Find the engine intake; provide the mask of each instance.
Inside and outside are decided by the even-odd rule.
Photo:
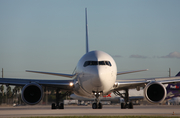
[[[144,89],[144,95],[147,100],[152,103],[159,103],[163,102],[166,97],[167,92],[166,89],[163,84],[156,82],[150,82],[149,85],[148,83]]]
[[[42,87],[38,84],[34,83],[30,83],[30,84],[25,85],[22,90],[22,96],[21,94],[22,99],[25,103],[30,105],[34,105],[40,102],[43,96],[43,91]]]

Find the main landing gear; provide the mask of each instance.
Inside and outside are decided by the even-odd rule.
[[[62,101],[61,103],[59,102],[62,98],[68,94],[68,92],[67,92],[64,94],[59,93],[60,89],[56,89],[56,103],[52,103],[52,105],[51,109],[64,109],[64,103]]]
[[[114,94],[118,95],[123,98],[124,98],[125,103],[121,103],[121,109],[127,109],[125,108],[133,109],[133,103],[131,102],[129,102],[129,90],[127,89],[126,88],[125,93],[121,93],[118,91],[114,91]]]
[[[102,103],[100,103],[99,97],[101,93],[94,93],[96,98],[94,103],[92,104],[92,108],[95,109],[102,109]]]

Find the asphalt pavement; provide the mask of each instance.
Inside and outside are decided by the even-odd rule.
[[[132,116],[140,115],[147,116],[153,115],[154,116],[180,116],[180,105],[134,105],[134,109],[120,109],[120,105],[104,105],[102,109],[92,109],[91,105],[87,106],[67,105],[64,106],[64,109],[57,109],[53,110],[51,109],[51,105],[36,105],[32,106],[26,105],[28,106],[18,106],[12,107],[14,106],[4,107],[0,106],[0,117],[21,117],[40,116],[85,116],[89,115],[94,116]]]

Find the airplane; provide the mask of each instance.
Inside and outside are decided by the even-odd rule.
[[[144,88],[144,96],[149,102],[154,103],[160,103],[164,101],[166,97],[167,92],[163,84],[166,84],[180,82],[180,77],[154,78],[141,79],[125,80],[116,80],[117,76],[120,75],[138,72],[147,71],[147,69],[121,72],[117,72],[117,68],[116,63],[112,57],[108,54],[102,51],[89,51],[88,38],[87,14],[87,8],[85,8],[86,38],[86,52],[77,63],[76,69],[74,74],[57,73],[26,70],[26,72],[45,74],[70,78],[67,80],[53,80],[31,79],[9,78],[0,78],[0,84],[11,85],[16,85],[23,86],[21,93],[22,100],[27,104],[34,105],[40,102],[43,97],[44,88],[48,87],[52,87],[56,89],[56,103],[52,103],[52,109],[64,109],[64,104],[59,102],[62,98],[60,90],[63,90],[68,92],[72,92],[79,96],[86,97],[94,97],[95,101],[92,105],[92,109],[102,109],[102,105],[99,98],[101,96],[107,95],[112,92],[113,92],[120,96],[124,98],[125,103],[121,103],[121,109],[130,108],[128,109],[133,109],[133,104],[129,100],[129,89],[134,89],[140,90],[140,86]],[[125,90],[125,94],[118,92],[122,90]]]

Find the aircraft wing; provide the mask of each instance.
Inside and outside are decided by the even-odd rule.
[[[180,82],[180,76],[176,76],[178,77],[174,77],[158,78],[150,78],[140,79],[124,80],[117,80],[114,87],[114,90],[121,90],[130,89],[142,87],[146,87],[144,86],[149,83],[155,81],[153,82],[158,82],[164,84],[176,83]]]
[[[73,87],[72,86],[73,80],[49,80],[33,79],[27,79],[11,78],[0,78],[0,84],[11,85],[17,85],[22,86],[26,85],[30,83],[36,83],[43,86],[54,87],[59,88],[65,90],[72,90]]]
[[[127,71],[121,72],[117,72],[117,75],[127,74],[132,73],[138,72],[147,71],[149,69],[145,69],[143,70],[139,70]]]
[[[77,74],[70,74],[56,73],[48,72],[36,71],[26,70],[26,72],[38,73],[43,74],[52,75],[65,77],[72,78]]]

